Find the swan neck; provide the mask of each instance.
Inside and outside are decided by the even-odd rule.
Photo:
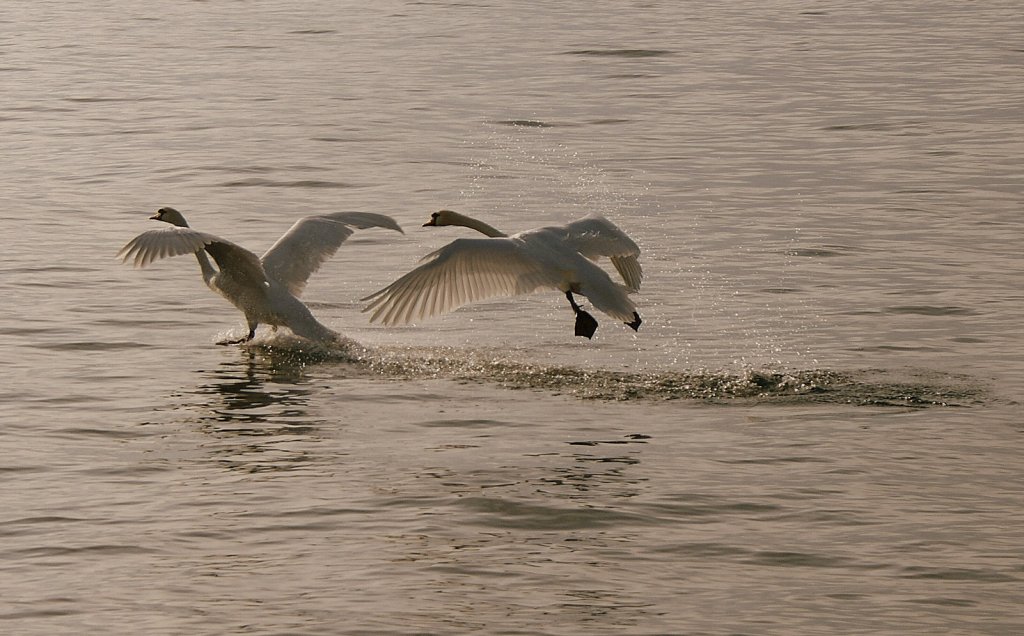
[[[217,270],[213,267],[204,250],[196,251],[196,257],[202,272],[203,279],[209,287],[212,280],[217,273]]]
[[[460,224],[466,227],[476,230],[489,237],[506,237],[506,234],[487,224],[471,217],[463,216]]]

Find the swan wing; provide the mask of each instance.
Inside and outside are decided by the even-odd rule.
[[[228,241],[219,239],[208,244],[205,249],[217,264],[222,274],[226,274],[244,285],[252,287],[265,287],[269,286],[268,276],[258,256],[248,250]]]
[[[634,241],[612,222],[599,215],[593,214],[565,225],[565,243],[589,259],[596,260],[601,257],[608,257],[631,291],[638,291],[643,277],[642,268],[638,260],[640,250]]]
[[[404,232],[395,220],[385,215],[360,212],[343,212],[326,215],[305,217],[297,221],[262,257],[263,268],[270,277],[285,285],[294,296],[298,297],[304,289],[310,275],[317,271],[326,260],[330,258],[353,232],[353,228],[360,229],[379,227]]]
[[[125,264],[132,260],[134,267],[146,267],[154,261],[163,258],[188,254],[204,250],[208,244],[224,240],[213,235],[201,232],[185,227],[170,226],[144,232],[137,236],[126,244],[117,255]]]
[[[232,276],[254,285],[267,285],[267,278],[259,258],[250,251],[222,238],[187,227],[172,226],[144,232],[127,243],[117,255],[125,263],[131,261],[137,267],[144,267],[159,259],[199,252],[204,250],[210,254],[222,272],[230,272]]]
[[[563,274],[555,268],[545,266],[543,262],[530,254],[530,250],[522,241],[511,238],[496,238],[474,239],[458,239],[425,257],[423,263],[388,286],[361,300],[370,302],[362,311],[371,313],[370,322],[379,321],[386,325],[403,324],[428,317],[449,312],[468,303],[494,297],[525,294],[543,287],[558,288]]]

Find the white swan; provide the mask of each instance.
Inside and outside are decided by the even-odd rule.
[[[575,302],[573,293],[588,297],[596,308],[637,330],[642,321],[627,293],[638,291],[642,277],[638,246],[613,223],[598,215],[591,215],[563,226],[543,227],[508,236],[483,222],[449,210],[434,212],[425,226],[457,225],[475,229],[490,238],[461,238],[424,257],[422,264],[382,289],[362,300],[371,302],[362,310],[372,312],[370,322],[379,321],[386,325],[402,324],[451,311],[463,305],[495,296],[510,296],[529,293],[541,288],[552,288],[564,292],[576,316],[575,335],[592,338],[598,322]],[[609,257],[627,285],[617,284],[592,261],[602,256]]]
[[[211,289],[223,296],[244,313],[249,331],[244,338],[222,341],[217,344],[238,344],[252,339],[259,324],[287,327],[298,336],[317,341],[328,341],[338,338],[338,334],[317,321],[299,298],[309,276],[321,266],[356,229],[379,227],[404,232],[391,217],[372,213],[348,212],[306,217],[299,220],[261,257],[227,240],[190,228],[182,214],[173,208],[165,207],[149,218],[170,223],[169,227],[144,232],[127,243],[117,255],[124,262],[132,261],[136,267],[143,267],[160,258],[194,253],[199,263],[204,280]],[[219,269],[214,268],[205,254],[211,255]]]

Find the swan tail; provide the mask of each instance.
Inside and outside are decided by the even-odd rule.
[[[340,339],[341,335],[319,322],[313,315],[309,308],[300,301],[286,295],[280,295],[276,297],[278,305],[278,311],[272,319],[265,321],[269,323],[287,327],[296,335],[309,340],[319,342],[328,342]]]
[[[328,342],[340,339],[340,334],[320,323],[312,317],[308,320],[292,321],[287,327],[296,335],[315,342]]]
[[[594,289],[582,289],[581,294],[587,297],[596,309],[636,329],[638,328],[641,322],[636,306],[628,295],[630,289],[622,285],[616,283],[610,286],[599,286]]]

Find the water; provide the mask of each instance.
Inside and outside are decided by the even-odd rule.
[[[7,239],[2,257],[0,452],[0,631],[12,634],[96,633],[1009,634],[1021,632],[1022,450],[1022,135],[1021,12],[1017,2],[819,3],[475,3],[195,2],[160,5],[124,0],[79,4],[14,0],[0,12],[0,126],[6,163],[0,189]],[[645,321],[638,334],[605,318],[593,342],[571,337],[571,313],[556,293],[494,301],[404,329],[368,325],[359,301],[462,232],[418,227],[441,206],[463,211],[511,232],[601,211],[641,244],[646,278],[637,300]],[[305,295],[317,317],[353,340],[346,347],[316,347],[267,331],[250,347],[216,347],[214,341],[242,330],[241,315],[203,287],[194,263],[179,257],[136,271],[112,258],[163,204],[178,207],[198,227],[262,252],[300,215],[349,209],[391,213],[408,232],[361,231],[313,278]]]

